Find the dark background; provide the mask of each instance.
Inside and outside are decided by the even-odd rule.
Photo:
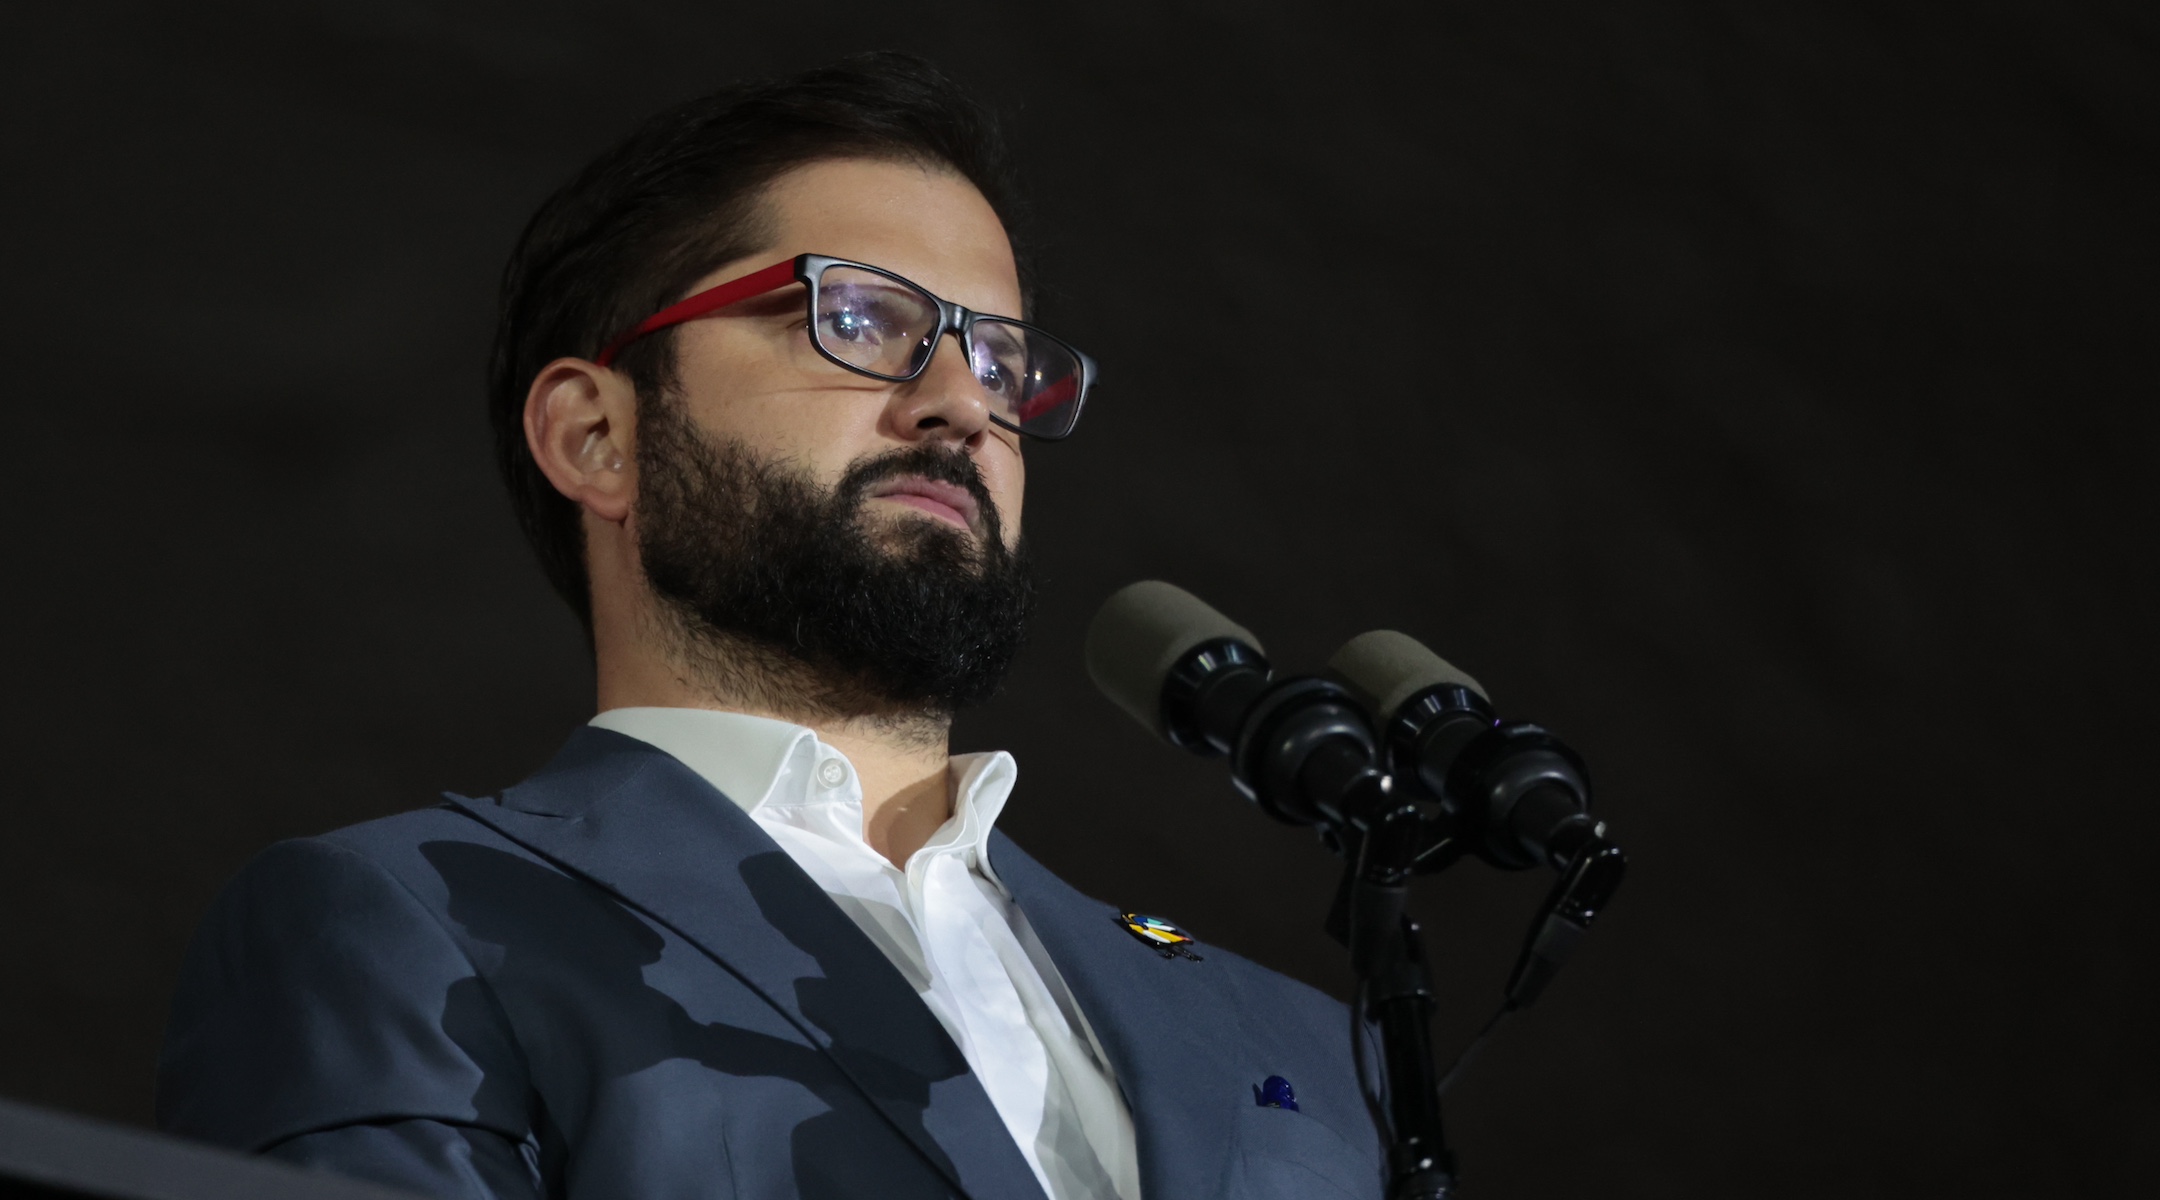
[[[2155,580],[2155,233],[2160,23],[2138,3],[1899,7],[1777,0],[1330,5],[1297,12],[1224,4],[282,3],[11,6],[0,56],[0,367],[6,383],[5,825],[0,825],[0,1095],[144,1122],[164,1006],[186,938],[218,884],[267,843],[515,781],[589,713],[589,664],[515,532],[487,456],[479,385],[497,270],[522,222],[554,184],[643,115],[715,84],[889,45],[933,55],[1004,114],[1031,185],[1051,324],[1094,351],[1112,374],[1078,440],[1032,452],[1028,523],[1049,587],[1035,642],[1000,703],[962,721],[962,744],[1012,748],[1024,770],[1009,829],[1075,884],[1339,992],[1344,956],[1316,930],[1334,865],[1307,837],[1244,810],[1219,767],[1157,746],[1091,691],[1078,663],[1085,618],[1114,586],[1151,575],[1189,586],[1261,634],[1280,665],[1313,668],[1346,636],[1380,625],[1417,634],[1583,750],[1637,872],[1588,947],[1450,1099],[1472,1196],[2128,1195],[2160,1146],[2151,891],[2159,824],[2149,779]],[[1544,879],[1469,865],[1429,882],[1420,902],[1444,976],[1438,1040],[1451,1051],[1489,1011]]]

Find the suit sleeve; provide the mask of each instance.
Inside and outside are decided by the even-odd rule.
[[[406,885],[368,857],[325,840],[280,843],[250,863],[216,901],[188,953],[159,1063],[158,1124],[172,1132],[437,1196],[492,1200],[538,1196],[528,1079],[521,1050],[485,981],[443,923]]]

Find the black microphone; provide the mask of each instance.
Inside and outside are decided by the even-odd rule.
[[[1105,601],[1089,627],[1084,650],[1088,674],[1107,697],[1163,739],[1200,755],[1228,755],[1236,788],[1269,815],[1289,823],[1361,831],[1377,818],[1391,785],[1377,765],[1378,747],[1369,720],[1339,684],[1313,677],[1276,678],[1254,635],[1189,593],[1163,581],[1128,584]]]
[[[1377,716],[1388,762],[1409,789],[1437,800],[1442,814],[1437,822],[1450,849],[1421,856],[1421,867],[1434,870],[1453,860],[1465,845],[1496,866],[1520,870],[1543,862],[1561,873],[1533,928],[1507,988],[1507,1009],[1531,1004],[1610,900],[1625,875],[1626,857],[1608,837],[1606,825],[1589,815],[1590,787],[1583,759],[1550,732],[1527,722],[1499,722],[1482,686],[1412,638],[1393,631],[1374,631],[1350,640],[1330,661],[1329,668]]]
[[[1329,661],[1329,672],[1374,713],[1388,757],[1401,780],[1436,802],[1467,847],[1498,867],[1517,870],[1542,863],[1563,870],[1598,826],[1589,815],[1590,786],[1582,759],[1550,732],[1525,722],[1500,722],[1485,690],[1477,681],[1405,634],[1384,630],[1360,635],[1344,645]]]

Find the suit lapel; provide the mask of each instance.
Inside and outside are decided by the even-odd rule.
[[[1109,1057],[1132,1113],[1138,1145],[1142,1193],[1146,1197],[1198,1198],[1217,1195],[1239,1101],[1251,1105],[1251,1097],[1211,1094],[1222,1078],[1222,1047],[1240,1037],[1236,1028],[1224,1028],[1225,1017],[1240,1012],[1236,998],[1212,961],[1166,960],[1118,927],[1114,909],[1072,889],[1000,833],[992,835],[989,855],[995,873],[1024,912]]]
[[[979,1198],[1042,1197],[1040,1186],[956,1045],[896,968],[808,876],[744,812],[676,759],[634,738],[584,726],[550,765],[494,802],[451,796],[453,804],[511,839],[601,886],[671,928],[746,982],[802,1031],[965,1194]]]

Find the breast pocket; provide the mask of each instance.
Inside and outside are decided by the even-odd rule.
[[[1380,1200],[1385,1186],[1379,1163],[1353,1146],[1323,1122],[1295,1111],[1254,1106],[1240,1109],[1235,1125],[1235,1143],[1223,1197],[1238,1200]]]

